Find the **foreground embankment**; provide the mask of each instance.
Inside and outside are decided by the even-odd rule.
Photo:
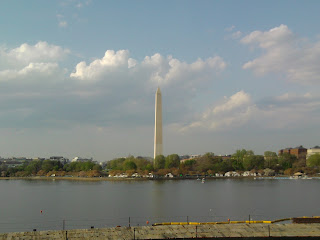
[[[192,239],[196,238],[209,239],[259,239],[263,238],[272,239],[320,239],[320,224],[216,224],[212,225],[179,225],[157,226],[129,227],[106,228],[100,229],[61,230],[59,231],[43,231],[25,232],[0,234],[0,240],[17,239],[31,240],[54,239],[82,240],[89,239],[94,239],[98,240],[103,239]]]

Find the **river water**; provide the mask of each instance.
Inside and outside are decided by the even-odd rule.
[[[66,229],[100,227],[129,226],[146,225],[148,220],[150,224],[157,222],[188,221],[207,221],[248,220],[250,215],[251,220],[272,220],[286,217],[305,216],[320,216],[319,200],[320,196],[320,179],[299,179],[295,180],[283,179],[263,179],[259,180],[249,179],[212,179],[203,183],[197,180],[172,180],[160,181],[156,180],[136,181],[90,181],[56,180],[0,180],[0,232],[26,231],[56,229]]]

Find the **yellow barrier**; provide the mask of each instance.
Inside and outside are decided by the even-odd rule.
[[[189,225],[200,225],[202,223],[194,222],[189,222]]]
[[[249,224],[256,224],[258,223],[271,224],[283,221],[288,221],[293,219],[291,218],[284,218],[286,219],[281,219],[270,221],[259,220],[257,221],[236,221],[218,222],[168,222],[158,223],[154,223],[153,226],[168,225],[196,225],[221,224],[244,224],[242,223]],[[316,218],[320,218],[320,217],[313,217]]]
[[[263,221],[263,223],[269,224],[273,223],[273,221]]]

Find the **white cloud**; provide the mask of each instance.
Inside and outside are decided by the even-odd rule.
[[[269,30],[268,32],[255,31],[251,33],[243,38],[242,38],[241,42],[247,44],[257,43],[261,48],[265,48],[266,49],[272,47],[276,47],[282,44],[285,45],[289,42],[291,42],[295,39],[293,34],[286,25],[280,25],[280,26]]]
[[[111,50],[106,51],[103,57],[87,63],[83,61],[78,63],[73,72],[66,76],[68,70],[60,68],[70,51],[59,46],[52,45],[45,42],[40,42],[34,45],[25,44],[13,49],[1,49],[0,54],[0,80],[3,87],[0,90],[0,111],[7,113],[0,117],[5,126],[65,126],[76,123],[97,126],[123,125],[132,124],[136,126],[152,123],[153,102],[155,90],[158,84],[167,95],[166,100],[173,103],[168,106],[169,111],[176,114],[168,114],[167,121],[172,122],[176,119],[182,118],[189,103],[200,89],[205,89],[219,79],[219,74],[226,68],[226,64],[221,57],[217,56],[205,59],[199,59],[190,63],[182,61],[171,56],[165,57],[158,53],[146,57],[139,61],[130,57],[129,50],[121,50],[117,51]],[[22,116],[20,109],[30,109],[32,114]],[[17,119],[13,113],[15,109],[22,117]],[[9,120],[13,117],[15,121]]]
[[[34,45],[30,45],[25,43],[18,47],[11,50],[4,51],[0,52],[2,58],[6,58],[7,61],[12,62],[16,65],[17,61],[24,64],[28,64],[31,62],[51,62],[58,61],[64,58],[68,54],[70,53],[70,50],[61,48],[61,46],[51,45],[44,41],[40,41]]]
[[[11,69],[0,71],[0,81],[7,81],[13,79],[30,77],[33,81],[36,76],[40,76],[45,77],[56,74],[58,75],[60,70],[57,63],[30,63],[29,65],[19,70],[15,69]]]
[[[237,32],[232,33],[232,35],[231,35],[233,39],[237,39],[241,37],[242,36],[242,32],[241,31],[237,31]]]
[[[281,25],[266,32],[255,31],[246,36],[241,39],[241,42],[250,46],[256,46],[263,50],[261,56],[248,62],[243,65],[243,69],[252,69],[257,75],[264,75],[268,73],[272,73],[285,74],[287,80],[304,84],[312,84],[320,82],[320,70],[319,66],[320,58],[320,42],[311,43],[297,36],[285,25]]]
[[[73,6],[71,7],[81,8],[88,5],[93,1],[91,0],[63,0],[65,1],[61,1],[60,4],[62,7]]]
[[[183,131],[188,130],[194,128],[203,128],[211,130],[225,130],[231,128],[238,127],[244,124],[248,121],[255,110],[256,106],[252,102],[250,95],[243,91],[239,91],[230,97],[225,97],[222,103],[213,106],[208,108],[198,119],[187,126],[182,128]]]
[[[120,75],[129,79],[136,79],[140,78],[144,79],[144,84],[150,85],[153,87],[158,85],[163,86],[171,85],[176,83],[183,82],[185,87],[194,87],[209,79],[214,79],[216,74],[222,71],[226,68],[226,64],[221,57],[218,56],[209,58],[205,60],[199,59],[192,63],[181,62],[181,61],[170,56],[166,58],[157,53],[152,56],[146,56],[142,62],[129,58],[129,50],[120,50],[116,52],[112,50],[107,50],[103,58],[94,60],[88,65],[84,62],[78,63],[74,72],[70,74],[70,77],[85,81],[117,81],[116,76]]]
[[[25,43],[20,46],[16,48],[10,49],[4,49],[0,50],[0,60],[1,64],[0,69],[0,81],[7,81],[11,80],[16,81],[23,80],[24,83],[31,82],[37,79],[45,79],[50,76],[50,79],[55,78],[59,80],[66,70],[59,68],[58,62],[64,59],[70,52],[68,49],[64,49],[59,46],[51,45],[46,42],[42,42],[40,41],[34,45],[30,45]]]
[[[81,7],[87,6],[93,1],[90,0],[79,0],[75,2],[75,6],[78,8],[83,8]]]
[[[57,14],[56,16],[57,18],[59,27],[63,27],[63,28],[67,27],[68,24],[67,21],[66,21],[64,16],[60,14]]]
[[[233,111],[233,110],[249,104],[250,104],[251,100],[250,96],[246,93],[244,91],[240,91],[233,95],[232,95],[228,100],[226,96],[225,99],[227,99],[224,103],[218,106],[214,107],[215,108],[211,111],[215,114],[216,114]]]
[[[233,25],[224,29],[226,30],[224,31],[230,32],[234,30],[235,26]]]
[[[266,99],[256,104],[252,99],[249,94],[243,91],[239,91],[230,97],[226,97],[222,102],[214,104],[205,111],[193,121],[185,126],[179,126],[180,130],[185,131],[193,129],[206,129],[212,131],[226,131],[245,127],[253,129],[290,129],[298,126],[305,125],[311,126],[318,123],[320,119],[320,95],[316,96],[309,93],[303,94],[297,94],[287,93],[277,97]]]
[[[71,73],[70,77],[71,77],[82,80],[99,80],[99,79],[102,75],[116,70],[117,68],[122,67],[130,68],[133,67],[133,61],[128,59],[129,54],[128,50],[120,50],[116,52],[112,50],[107,50],[103,58],[95,60],[88,65],[84,62],[81,62],[77,64],[75,72]]]
[[[67,21],[59,21],[59,26],[62,27],[67,27],[68,23],[67,25]]]

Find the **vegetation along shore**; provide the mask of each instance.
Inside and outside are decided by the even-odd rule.
[[[60,161],[47,159],[27,161],[15,166],[9,166],[3,162],[0,166],[0,173],[1,179],[49,179],[53,178],[57,179],[94,180],[101,180],[135,178],[155,179],[160,178],[195,178],[200,176],[213,177],[259,177],[282,176],[294,176],[298,177],[309,176],[318,176],[320,169],[320,154],[316,154],[310,157],[306,160],[298,159],[295,155],[284,153],[278,156],[275,152],[266,151],[263,155],[255,155],[253,151],[242,149],[229,156],[217,156],[213,153],[207,153],[201,156],[181,160],[177,154],[173,154],[166,156],[160,155],[156,157],[154,161],[146,158],[130,156],[123,158],[114,159],[102,164],[90,161],[82,162],[73,162],[63,163]]]

